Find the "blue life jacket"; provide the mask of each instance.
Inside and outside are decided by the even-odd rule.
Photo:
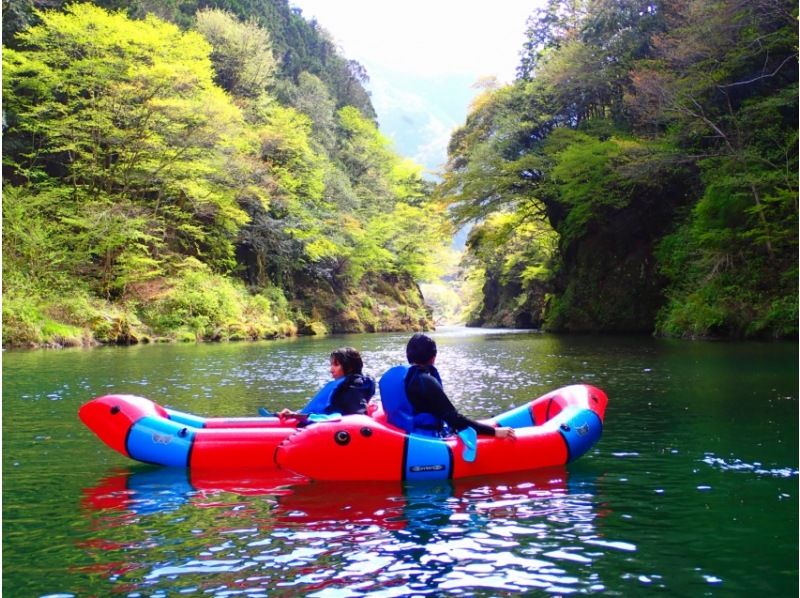
[[[379,383],[381,402],[389,423],[407,432],[431,436],[438,436],[442,428],[442,420],[429,413],[417,413],[409,401],[405,389],[405,382],[410,366],[406,365],[401,365],[390,368],[381,377]]]
[[[343,376],[329,382],[319,390],[317,394],[312,398],[306,406],[301,409],[300,413],[307,414],[324,414],[331,402],[333,395],[337,388],[347,380],[347,376]]]

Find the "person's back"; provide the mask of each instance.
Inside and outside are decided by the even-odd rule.
[[[409,341],[406,348],[407,360],[411,364],[404,381],[406,393],[409,402],[417,414],[427,413],[432,415],[439,433],[447,433],[446,425],[452,432],[460,432],[469,427],[473,428],[478,434],[502,437],[514,437],[513,429],[504,427],[498,428],[472,420],[460,414],[444,392],[440,375],[434,365],[437,349],[435,342],[426,335],[417,332]]]

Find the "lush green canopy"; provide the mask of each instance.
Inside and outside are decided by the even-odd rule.
[[[419,292],[414,282],[435,275],[436,249],[445,237],[443,214],[422,208],[429,202],[420,169],[397,156],[369,116],[354,106],[337,107],[323,81],[306,72],[280,86],[270,33],[254,20],[243,22],[221,9],[198,12],[195,29],[184,30],[152,16],[139,20],[89,4],[72,4],[63,10],[36,13],[37,24],[18,33],[3,55],[6,128],[4,138],[4,327],[7,342],[41,339],[47,321],[62,322],[94,330],[104,311],[123,310],[127,319],[158,335],[184,328],[201,337],[227,336],[234,327],[255,326],[246,336],[259,336],[280,318],[331,324],[348,306],[331,306],[327,297],[312,291],[322,286],[341,297],[367,290],[361,282],[389,278]],[[83,304],[82,315],[62,313],[67,300]],[[289,92],[285,102],[275,97],[276,88]]]
[[[552,0],[530,20],[518,78],[514,85],[487,92],[477,101],[464,126],[452,136],[448,168],[439,191],[460,223],[488,218],[481,228],[493,227],[495,214],[508,214],[521,221],[544,220],[558,233],[558,246],[534,291],[521,269],[514,279],[497,269],[485,289],[514,285],[507,303],[494,308],[513,312],[523,303],[553,329],[656,331],[673,335],[784,336],[797,331],[797,6],[781,0],[580,1]],[[485,242],[473,245],[470,259],[491,273],[492,263],[528,260],[535,266],[540,259],[511,240],[494,245],[503,256],[481,250]],[[526,303],[533,292],[545,297],[532,307]]]

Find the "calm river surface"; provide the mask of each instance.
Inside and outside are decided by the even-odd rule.
[[[483,418],[567,384],[585,382],[601,387],[610,395],[604,434],[596,448],[564,469],[424,485],[303,483],[267,476],[231,480],[187,477],[186,472],[135,464],[103,445],[76,417],[79,406],[92,397],[113,392],[139,394],[174,408],[205,416],[255,415],[258,408],[298,407],[327,380],[327,354],[345,343],[362,349],[367,370],[375,376],[402,360],[406,334],[353,335],[256,343],[147,346],[3,353],[3,595],[14,597],[67,596],[368,596],[447,595],[480,596],[599,594],[623,596],[798,596],[798,357],[797,344],[676,342],[645,338],[560,336],[521,332],[446,329],[435,333],[445,388],[463,413]]]

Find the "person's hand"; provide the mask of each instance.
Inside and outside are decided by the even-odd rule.
[[[286,418],[291,417],[296,415],[296,413],[291,410],[287,408],[285,408],[278,412],[278,416],[281,418]]]
[[[498,438],[502,438],[515,439],[516,435],[514,429],[510,427],[500,427],[495,429],[495,436]]]
[[[367,415],[373,416],[380,406],[380,402],[375,396],[368,401],[367,408]]]

